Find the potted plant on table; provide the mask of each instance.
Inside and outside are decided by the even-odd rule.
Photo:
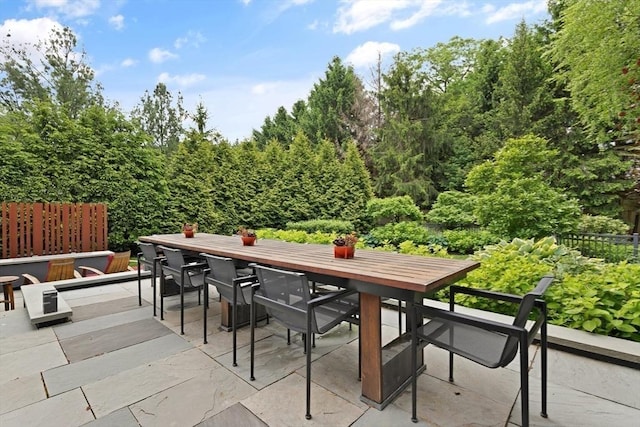
[[[238,233],[241,237],[244,246],[253,246],[257,240],[257,236],[254,230],[246,228],[247,227],[241,227],[238,229]]]
[[[356,233],[354,232],[337,238],[333,241],[334,245],[334,258],[342,258],[349,259],[354,257],[355,251],[355,246],[358,240]]]
[[[183,232],[186,238],[192,238],[194,237],[197,230],[197,223],[192,224],[186,223],[185,223],[182,228],[182,232]]]

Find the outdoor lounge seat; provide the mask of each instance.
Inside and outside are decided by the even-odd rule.
[[[108,256],[106,265],[103,271],[95,268],[86,266],[79,266],[78,268],[82,276],[85,277],[92,274],[95,275],[102,275],[135,270],[129,265],[131,254],[131,250],[123,252],[115,253]]]
[[[60,259],[50,260],[47,265],[47,272],[43,282],[44,283],[83,277],[74,268],[75,259],[71,258],[62,258]],[[22,274],[24,280],[24,284],[34,284],[41,283],[38,278],[30,274]]]
[[[311,420],[310,405],[311,379],[311,361],[312,339],[313,334],[322,334],[327,332],[344,321],[358,323],[359,306],[358,301],[358,292],[351,290],[346,290],[327,293],[320,296],[314,296],[311,292],[307,278],[305,274],[256,265],[254,269],[259,282],[252,287],[251,320],[251,356],[250,379],[255,381],[254,372],[255,333],[256,305],[263,305],[266,309],[268,315],[289,329],[303,334],[306,356],[306,418]]]
[[[166,264],[162,263],[162,268],[163,274],[171,276],[180,289],[181,328],[181,334],[184,335],[184,294],[185,290],[198,290],[198,304],[201,304],[201,296],[200,291],[204,284],[204,269],[207,263],[199,262],[195,262],[187,263],[181,250],[163,246],[159,246],[163,253],[166,259]],[[163,312],[164,308],[164,295],[161,293],[161,320],[165,319],[164,318]]]
[[[410,316],[413,348],[421,347],[430,343],[449,351],[449,381],[453,383],[453,355],[456,354],[490,368],[505,367],[514,359],[519,349],[520,357],[521,404],[523,426],[529,425],[528,367],[529,361],[528,348],[540,329],[542,386],[542,405],[541,416],[547,418],[547,332],[546,303],[540,298],[555,278],[546,275],[532,291],[523,296],[514,295],[457,286],[450,286],[450,311],[425,306],[419,303],[412,304],[414,314]],[[456,293],[460,293],[512,303],[520,305],[512,325],[454,312],[454,299]],[[417,352],[412,350],[412,421],[417,422],[416,406],[417,392]],[[432,320],[417,327],[417,319],[422,319],[426,316]],[[531,314],[535,314],[535,320],[527,330],[527,322]]]

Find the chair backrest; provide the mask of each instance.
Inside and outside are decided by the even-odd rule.
[[[260,284],[260,293],[253,296],[260,304],[264,305],[268,314],[291,330],[302,332],[306,332],[306,321],[307,303],[311,298],[307,277],[301,273],[282,270],[256,265],[254,268]],[[312,330],[317,330],[316,320],[312,316]]]
[[[536,300],[542,296],[554,280],[554,276],[544,276],[538,283],[535,288],[526,294],[522,299],[513,323],[514,326],[525,327],[528,320],[534,309]],[[507,341],[501,359],[500,366],[505,366],[512,361],[517,352],[518,346],[518,338],[512,336]],[[543,318],[542,313],[538,313],[534,323],[528,331],[528,342],[531,343],[543,322],[547,320]]]
[[[72,258],[65,258],[63,259],[50,260],[48,263],[48,267],[45,282],[57,281],[61,280],[72,279],[76,277],[74,268],[75,264],[75,260]]]
[[[131,251],[121,252],[109,255],[107,265],[105,269],[104,273],[107,274],[122,272],[127,271],[129,266],[129,263],[131,255]]]
[[[162,267],[165,274],[171,275],[173,279],[178,286],[183,286],[182,279],[183,275],[181,273],[182,266],[186,265],[183,253],[180,249],[166,247],[164,246],[159,246],[163,253],[166,259],[166,264]],[[184,286],[187,287],[202,286],[203,283],[192,283],[190,274],[185,273],[184,276],[185,281]]]
[[[151,243],[140,242],[138,245],[142,254],[141,260],[139,261],[145,265],[151,266],[155,259],[158,255],[156,252],[155,245]]]
[[[202,253],[199,255],[204,258],[210,271],[205,278],[207,282],[215,285],[220,295],[229,302],[233,302],[233,281],[239,277],[233,259],[225,257],[221,257]],[[249,304],[250,298],[250,291],[248,288],[246,292],[237,292],[237,301],[239,305]]]

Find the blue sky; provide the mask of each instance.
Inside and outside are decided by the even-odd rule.
[[[186,109],[192,111],[201,99],[210,113],[209,128],[215,128],[231,141],[250,136],[252,129],[260,127],[267,115],[273,115],[280,105],[288,109],[299,99],[306,99],[314,84],[322,77],[331,58],[337,55],[350,64],[365,81],[369,80],[379,51],[383,56],[383,67],[389,67],[396,52],[429,47],[457,35],[476,39],[512,36],[516,24],[523,19],[530,25],[548,18],[545,0],[164,0],[0,0],[0,36],[10,33],[12,42],[31,42],[46,36],[54,26],[68,26],[74,31],[84,49],[108,100],[117,101],[126,113],[138,102],[146,89],[152,91],[158,82],[163,81],[173,94],[182,93]]]

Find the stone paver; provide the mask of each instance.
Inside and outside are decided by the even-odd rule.
[[[99,356],[44,371],[42,375],[50,395],[54,395],[88,384],[153,361],[170,356],[192,348],[189,344],[175,335],[171,334],[153,339],[121,349],[106,353]]]
[[[131,410],[142,426],[173,425],[195,425],[220,412],[239,401],[255,393],[255,389],[226,369],[216,366],[208,371],[177,385],[167,389],[131,406]]]
[[[517,360],[506,368],[488,369],[456,356],[454,385],[448,382],[448,353],[429,345],[425,350],[426,371],[419,378],[418,406],[419,424],[410,423],[411,395],[409,387],[382,411],[369,407],[360,400],[361,384],[357,379],[358,357],[357,327],[350,331],[347,324],[317,339],[312,366],[312,421],[305,420],[305,360],[299,334],[294,334],[291,346],[286,345],[286,330],[274,322],[257,327],[256,382],[249,381],[249,328],[238,331],[238,367],[231,367],[231,333],[219,331],[220,311],[216,293],[212,292],[207,319],[209,344],[202,344],[203,314],[195,293],[187,294],[185,335],[180,335],[179,297],[166,298],[165,321],[152,317],[150,279],[144,279],[142,287],[146,307],[137,307],[137,281],[64,292],[78,313],[85,313],[69,323],[35,330],[20,303],[14,311],[0,312],[0,426],[74,426],[78,425],[105,426],[169,425],[210,427],[232,425],[263,426],[401,426],[520,425],[519,368]],[[640,394],[638,390],[640,371],[555,350],[549,350],[549,419],[540,418],[539,354],[536,346],[530,346],[530,421],[533,426],[635,426],[640,418]],[[397,338],[397,310],[383,311],[382,343]],[[617,340],[612,347],[623,348]]]
[[[0,426],[5,427],[47,426],[48,427],[73,427],[82,425],[94,419],[92,412],[81,390],[75,389],[66,393],[47,399],[38,402],[5,414],[0,415]]]

